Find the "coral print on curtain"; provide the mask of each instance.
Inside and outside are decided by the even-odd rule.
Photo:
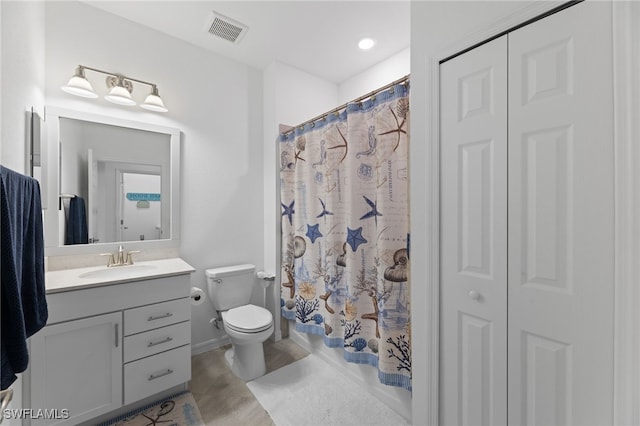
[[[294,320],[298,331],[322,335],[328,347],[343,347],[346,361],[376,366],[380,382],[411,390],[411,347],[410,320],[408,179],[409,101],[408,82],[383,91],[363,102],[349,104],[345,110],[280,136],[282,224],[282,283],[281,304],[284,318]]]

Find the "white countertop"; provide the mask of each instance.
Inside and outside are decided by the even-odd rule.
[[[104,266],[98,266],[50,271],[45,273],[45,286],[47,294],[100,286],[124,283],[134,281],[186,274],[196,271],[193,267],[180,258],[170,258],[166,259],[137,262],[133,265],[108,267]]]

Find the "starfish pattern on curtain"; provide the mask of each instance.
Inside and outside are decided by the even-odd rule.
[[[280,151],[283,164],[280,170],[282,211],[281,304],[283,317],[294,321],[298,331],[324,336],[326,346],[343,348],[346,361],[376,366],[381,383],[411,390],[411,340],[410,327],[408,153],[409,133],[409,82],[392,87],[363,102],[348,104],[345,110],[280,136]]]

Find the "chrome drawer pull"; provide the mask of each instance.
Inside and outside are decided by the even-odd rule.
[[[166,337],[165,339],[159,340],[154,342],[152,341],[149,342],[148,345],[149,348],[160,344],[171,342],[174,339],[171,337]]]
[[[161,319],[166,318],[173,316],[173,314],[169,312],[165,314],[157,316],[149,316],[147,321],[152,321]]]
[[[173,370],[169,369],[167,369],[167,370],[161,373],[149,375],[148,380],[149,381],[151,381],[162,377],[173,373]]]

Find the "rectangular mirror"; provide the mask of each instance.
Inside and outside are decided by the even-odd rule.
[[[46,132],[46,162],[43,166],[49,183],[45,213],[45,237],[48,254],[70,254],[109,250],[104,244],[134,243],[157,247],[175,246],[179,236],[179,193],[180,133],[177,129],[139,122],[55,108],[47,108],[45,124]]]

